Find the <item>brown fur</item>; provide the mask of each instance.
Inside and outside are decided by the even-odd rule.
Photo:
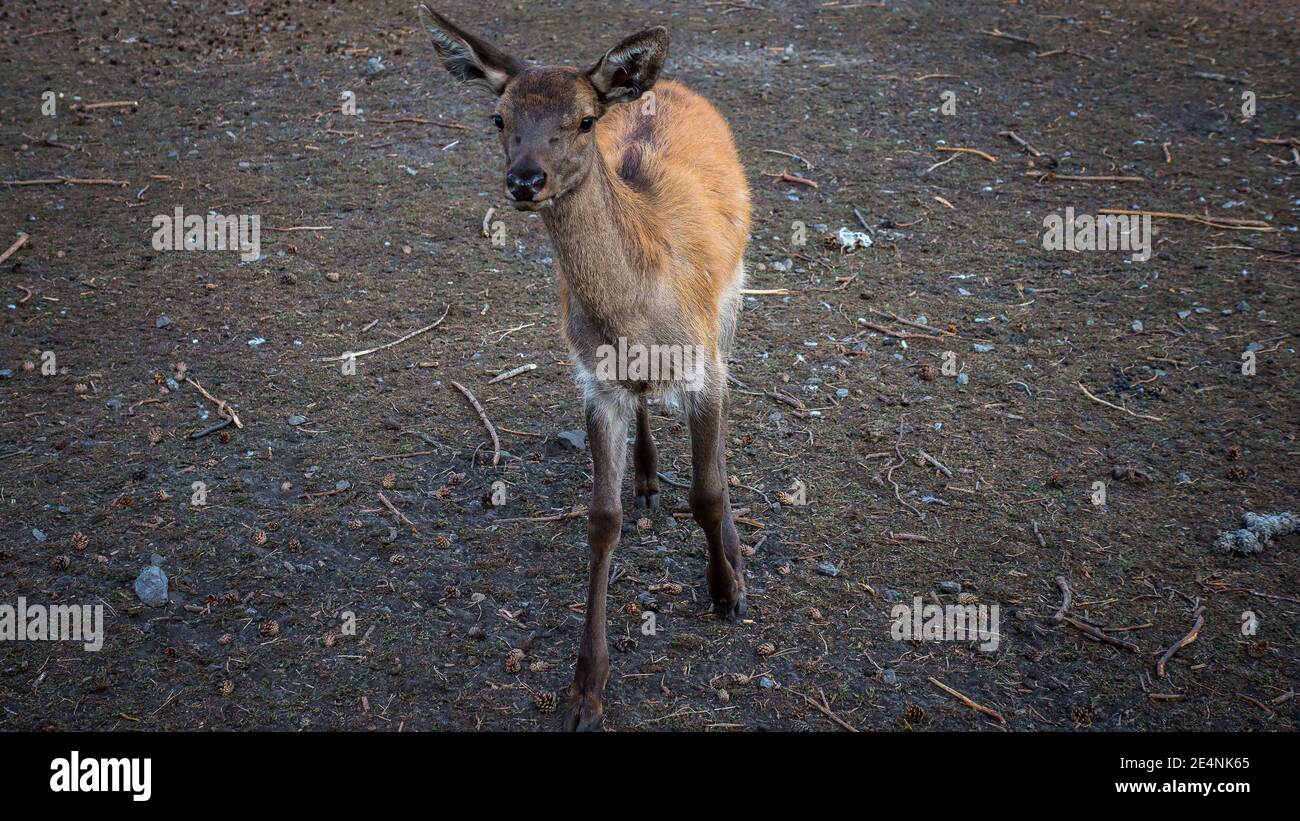
[[[638,506],[657,507],[659,485],[646,396],[681,393],[690,427],[692,463],[690,506],[708,544],[707,580],[717,614],[730,618],[745,612],[744,571],[726,482],[726,365],[739,299],[750,216],[749,190],[729,127],[713,106],[681,84],[657,80],[669,47],[666,29],[648,29],[620,42],[589,69],[525,66],[429,11],[434,44],[448,70],[463,81],[488,88],[500,96],[496,114],[507,162],[506,193],[516,208],[540,212],[557,255],[562,329],[584,386],[588,436],[593,462],[593,491],[588,520],[590,569],[586,619],[565,721],[569,729],[595,729],[603,718],[603,693],[609,673],[605,615],[610,558],[619,540],[622,520],[621,488],[627,460],[626,440],[631,416],[636,418],[633,489]],[[601,346],[617,346],[619,339],[638,346],[677,346],[705,352],[703,385],[688,386],[679,378],[662,381],[619,381],[595,376]]]

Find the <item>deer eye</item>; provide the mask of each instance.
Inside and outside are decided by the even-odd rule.
[[[582,132],[589,132],[593,128],[596,118],[591,116],[589,116],[582,119],[579,126]]]
[[[502,117],[498,114],[493,114],[492,121],[498,130],[503,130],[504,126],[504,122]]]

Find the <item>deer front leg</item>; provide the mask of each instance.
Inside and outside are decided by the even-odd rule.
[[[564,727],[570,731],[591,731],[599,729],[603,721],[603,693],[609,674],[608,648],[606,633],[606,604],[610,557],[619,540],[622,523],[621,488],[626,459],[627,418],[622,404],[615,399],[597,396],[587,400],[586,412],[588,437],[593,463],[593,494],[589,509],[588,542],[590,553],[590,574],[583,636],[580,645],[574,679],[569,690]]]
[[[657,474],[657,451],[650,428],[647,401],[645,397],[639,397],[636,415],[637,424],[634,457],[634,500],[638,508],[651,510],[659,508],[659,480]]]
[[[692,479],[689,500],[693,516],[703,530],[708,543],[708,559],[706,573],[715,614],[730,619],[743,615],[747,608],[739,541],[732,515],[727,484],[724,447],[726,394],[725,381],[695,396],[688,404],[688,418],[691,436],[692,464]]]

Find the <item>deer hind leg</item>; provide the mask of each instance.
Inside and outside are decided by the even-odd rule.
[[[691,437],[692,477],[689,499],[693,516],[704,532],[708,546],[706,575],[715,613],[728,620],[745,614],[747,605],[739,541],[731,512],[725,462],[726,402],[726,384],[725,377],[712,381],[706,389],[691,396],[686,406]]]
[[[652,510],[659,508],[659,480],[657,474],[657,451],[650,428],[647,401],[643,395],[639,400],[636,413],[636,435],[634,455],[634,498],[637,508]]]
[[[570,687],[564,727],[571,731],[598,730],[604,720],[603,693],[609,674],[608,649],[606,631],[606,601],[611,555],[619,540],[622,523],[621,488],[626,462],[626,436],[631,407],[624,397],[610,393],[597,393],[587,398],[586,409],[588,438],[593,462],[593,490],[588,523],[588,542],[590,553],[590,572],[584,629],[580,645],[574,679]]]

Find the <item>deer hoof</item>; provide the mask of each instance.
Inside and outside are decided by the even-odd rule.
[[[650,492],[642,494],[635,495],[635,504],[638,509],[655,510],[659,509],[660,500],[660,496],[658,492]]]
[[[565,714],[563,728],[567,732],[595,732],[601,730],[604,722],[603,706],[599,698],[588,696],[582,696],[571,700]]]
[[[719,619],[733,621],[745,615],[747,611],[747,603],[745,591],[740,591],[733,601],[715,601],[713,605],[713,612]]]

